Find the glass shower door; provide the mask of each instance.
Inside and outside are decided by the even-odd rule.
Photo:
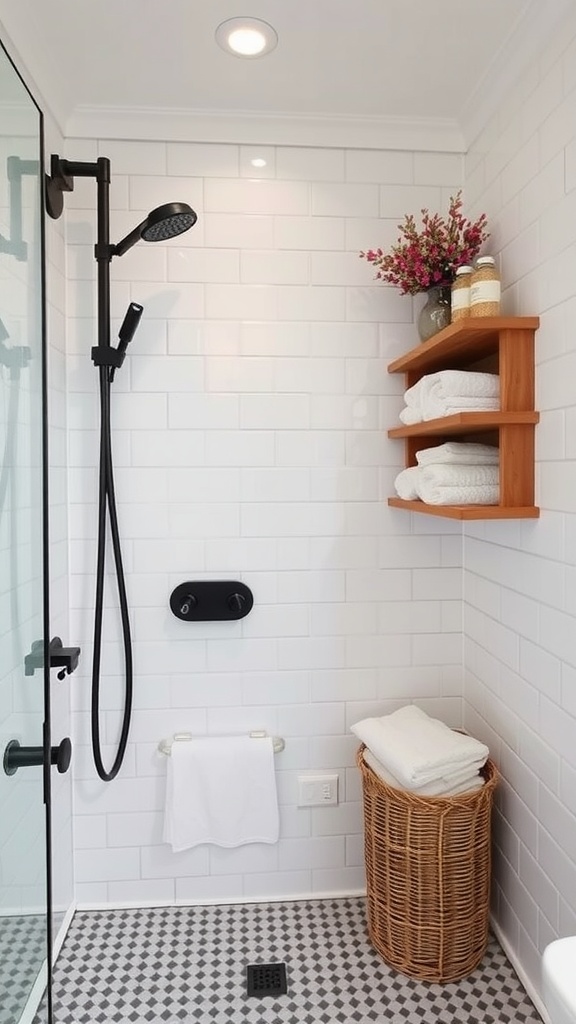
[[[27,1024],[34,1019],[47,977],[47,889],[46,809],[42,766],[15,768],[20,747],[44,748],[45,697],[44,644],[45,629],[44,470],[43,298],[41,192],[41,114],[3,48],[0,45],[0,759],[0,1015],[0,1024]],[[46,1008],[37,1019],[46,1019]]]

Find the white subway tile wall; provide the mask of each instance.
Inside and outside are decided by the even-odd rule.
[[[250,164],[253,146],[98,141],[97,152],[110,157],[114,184],[111,234],[120,237],[149,209],[169,200],[187,201],[198,211],[198,226],[165,246],[139,246],[112,264],[115,326],[130,299],[144,304],[144,317],[114,386],[112,410],[120,524],[124,542],[135,649],[135,710],[126,765],[112,786],[97,782],[88,749],[97,441],[96,382],[89,356],[95,304],[92,259],[96,196],[85,187],[68,213],[70,328],[68,364],[69,405],[71,629],[83,649],[81,668],[74,678],[76,857],[77,898],[88,903],[310,895],[363,889],[361,795],[354,760],[357,743],[349,730],[353,721],[412,701],[460,725],[461,571],[459,527],[438,522],[426,530],[384,501],[403,462],[402,446],[385,437],[400,408],[403,379],[386,374],[387,362],[416,343],[413,300],[373,280],[372,268],[358,257],[359,249],[390,244],[403,213],[438,204],[462,181],[462,159],[453,155],[266,146],[267,165],[261,176]],[[286,748],[276,759],[281,821],[280,843],[225,850],[211,846],[175,855],[161,840],[166,762],[156,743],[178,730],[214,735],[253,730],[284,736]],[[167,607],[172,588],[183,580],[240,578],[254,590],[254,610],[241,622],[189,624],[177,620]],[[112,609],[107,613],[101,719],[107,760],[112,759],[123,689],[118,624]],[[297,808],[297,774],[312,770],[338,773],[340,804],[325,808]]]
[[[464,545],[465,727],[488,741],[504,775],[496,812],[495,911],[497,923],[527,975],[538,985],[541,952],[547,943],[560,935],[574,934],[576,919],[576,805],[574,800],[576,716],[576,648],[573,642],[576,612],[573,573],[576,524],[573,478],[575,395],[574,391],[576,284],[576,181],[574,176],[576,81],[576,18],[573,13],[507,99],[503,97],[498,113],[472,145],[465,161],[466,206],[475,214],[487,211],[493,236],[487,247],[500,256],[503,285],[503,309],[510,314],[541,316],[537,340],[536,405],[542,413],[537,435],[537,501],[542,511],[538,522],[466,525]]]

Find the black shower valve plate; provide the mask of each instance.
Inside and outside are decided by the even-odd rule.
[[[173,591],[170,597],[170,607],[174,615],[184,621],[221,621],[241,619],[247,615],[253,607],[254,599],[250,588],[240,581],[228,580],[211,580],[207,581],[189,581],[178,585]]]

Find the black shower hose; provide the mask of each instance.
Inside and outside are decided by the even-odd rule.
[[[114,484],[110,416],[110,393],[111,389],[110,368],[106,366],[99,366],[100,398],[100,446],[97,559],[92,682],[91,697],[91,728],[94,763],[99,776],[104,782],[112,781],[119,772],[125,756],[132,712],[133,692],[133,665],[131,636],[128,605],[117,516]],[[117,752],[112,766],[108,772],[103,765],[100,732],[100,686],[102,631],[106,551],[106,527],[107,511],[108,511],[122,629],[125,670],[125,694],[121,731]]]

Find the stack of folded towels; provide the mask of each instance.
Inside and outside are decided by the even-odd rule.
[[[500,404],[499,376],[495,374],[457,370],[444,370],[433,374],[425,375],[404,393],[404,399],[406,406],[399,414],[401,421],[407,425],[444,417],[457,413],[499,410]]]
[[[416,452],[417,465],[403,470],[396,477],[394,485],[398,496],[405,500],[420,500],[428,504],[447,505],[477,504],[494,505],[499,503],[499,452],[497,448],[489,445],[463,442],[449,442]]]
[[[420,796],[453,796],[481,788],[485,782],[480,772],[490,753],[485,745],[471,736],[453,731],[445,723],[431,717],[414,705],[408,705],[393,713],[377,718],[369,718],[352,725],[351,730],[365,745],[363,759],[389,786],[411,791]]]

